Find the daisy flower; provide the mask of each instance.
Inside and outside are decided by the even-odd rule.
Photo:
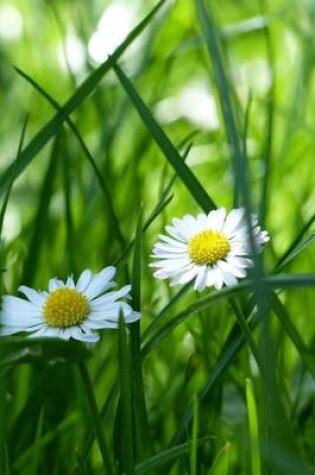
[[[245,219],[245,212],[243,208],[232,210],[228,215],[224,208],[211,211],[208,215],[200,214],[196,217],[187,214],[181,219],[174,218],[171,226],[165,226],[169,236],[159,235],[161,241],[155,244],[152,257],[157,260],[149,265],[157,269],[153,275],[159,279],[171,279],[171,285],[184,284],[193,280],[195,290],[201,291],[206,287],[214,286],[218,290],[224,285],[231,286],[236,284],[238,278],[246,277],[246,269],[254,264],[250,256],[250,245],[248,231],[248,226]],[[264,244],[269,241],[269,234],[259,227],[257,217],[252,215],[251,227],[257,251],[261,250]]]
[[[119,315],[121,310],[127,323],[134,322],[140,318],[140,314],[132,309],[130,305],[119,299],[124,298],[129,299],[131,286],[127,285],[116,291],[107,291],[116,285],[112,279],[117,271],[114,267],[107,267],[95,275],[89,269],[82,272],[76,284],[70,275],[65,283],[61,280],[54,278],[49,281],[48,291],[37,291],[26,286],[18,287],[28,300],[8,295],[3,296],[2,310],[0,316],[2,327],[0,335],[9,335],[21,332],[29,332],[31,337],[55,337],[67,340],[72,339],[92,343],[99,340],[99,335],[95,330],[118,327]]]

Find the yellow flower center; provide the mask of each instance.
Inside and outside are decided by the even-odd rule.
[[[43,310],[44,317],[49,326],[61,328],[65,328],[80,324],[85,320],[89,310],[89,303],[87,298],[76,290],[67,288],[61,288],[52,292],[47,299],[44,305]]]
[[[226,236],[222,233],[216,231],[206,230],[197,234],[190,239],[188,243],[188,248],[189,256],[194,263],[201,265],[211,265],[221,259],[225,258],[230,250],[230,244]]]

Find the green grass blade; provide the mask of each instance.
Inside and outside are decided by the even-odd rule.
[[[120,67],[115,63],[113,68],[121,84],[140,117],[167,160],[174,169],[179,177],[185,185],[190,193],[196,201],[205,212],[208,212],[212,209],[217,208],[214,202],[209,196],[205,190],[186,164],[181,156],[163,130],[156,121],[150,111],[141,98],[130,81]]]
[[[58,131],[63,123],[75,109],[79,107],[93,91],[106,73],[110,71],[113,65],[132,43],[142,32],[151,21],[155,15],[167,0],[161,0],[151,11],[131,32],[126,39],[105,62],[89,75],[89,76],[75,92],[71,98],[66,102],[62,108],[35,136],[24,149],[21,153],[19,163],[16,170],[17,177],[27,167],[32,160],[48,142]],[[3,192],[12,175],[13,166],[11,165],[6,170],[0,178],[0,194]]]
[[[190,444],[190,475],[197,475],[197,456],[198,442],[199,420],[199,415],[198,400],[196,395],[194,395],[193,402],[193,418],[192,431]]]
[[[19,141],[17,154],[12,168],[12,174],[10,179],[8,183],[8,185],[3,201],[0,211],[0,236],[1,238],[3,223],[7,206],[12,189],[15,180],[16,174],[16,170],[20,156],[24,141],[25,135],[28,120],[28,116],[24,122],[21,133],[20,139]]]
[[[156,469],[161,470],[157,473],[168,473],[161,471],[163,466],[170,462],[183,456],[189,454],[190,444],[186,442],[177,446],[159,452],[159,454],[155,455],[148,459],[140,463],[135,467],[135,471],[136,475],[144,475],[146,474],[151,475]],[[209,436],[198,439],[198,447],[205,443],[209,441],[214,436]]]
[[[196,303],[190,306],[170,319],[154,333],[149,340],[144,343],[141,352],[141,357],[143,358],[172,331],[180,324],[192,315],[207,309],[219,302],[239,293],[255,288],[256,283],[252,281],[245,281],[233,287],[226,287],[218,291],[213,293],[209,296],[201,299]],[[266,277],[262,280],[267,288],[276,289],[315,287],[315,274],[284,274],[276,276]],[[183,288],[166,307],[163,311],[163,317],[169,309],[169,305],[174,305],[174,299],[178,300],[189,288],[189,283]],[[252,300],[251,306],[254,305]],[[147,336],[149,332],[144,334]]]
[[[212,61],[214,71],[215,83],[218,89],[221,106],[227,133],[227,136],[231,151],[237,196],[240,197],[247,190],[241,187],[245,178],[244,171],[244,160],[241,140],[240,139],[241,136],[237,122],[230,91],[230,86],[224,66],[220,45],[220,41],[212,15],[210,7],[206,8],[204,0],[195,0],[198,17],[200,21],[209,54]]]
[[[121,390],[120,407],[121,411],[120,422],[122,457],[120,461],[126,475],[134,475],[134,449],[135,445],[133,425],[133,408],[132,393],[131,370],[131,362],[129,350],[127,344],[126,331],[126,327],[123,315],[120,315],[119,322],[119,360],[120,378]]]
[[[311,349],[307,348],[295,326],[292,322],[285,306],[276,294],[273,294],[272,303],[272,308],[274,312],[279,320],[285,332],[286,332],[306,366],[310,373],[315,379],[315,355]]]
[[[315,239],[315,232],[312,233],[312,234],[303,240],[299,242],[292,248],[290,252],[286,254],[286,255],[280,262],[277,266],[276,270],[278,271],[284,267],[294,259],[307,248],[312,244],[314,243]]]
[[[274,48],[272,42],[270,27],[270,23],[266,21],[263,31],[266,47],[267,57],[270,74],[270,85],[267,98],[266,99],[266,124],[267,122],[263,155],[264,170],[263,172],[260,203],[260,223],[263,229],[265,227],[266,217],[268,209],[270,196],[269,190],[270,188],[270,180],[272,175],[271,170],[272,145],[273,145],[275,114],[275,102],[276,97],[275,84],[275,69]],[[262,14],[264,14],[267,9],[266,0],[260,0]]]
[[[23,268],[21,282],[25,285],[29,286],[32,284],[36,271],[41,249],[44,241],[43,240],[44,230],[47,229],[47,218],[53,192],[53,188],[55,177],[57,172],[59,140],[57,136],[54,145],[52,149],[49,164],[44,178],[42,187],[38,201],[38,206],[34,222],[28,254]]]
[[[287,250],[278,261],[277,265],[275,270],[281,269],[282,267],[283,262],[287,260],[289,256],[294,254],[297,247],[301,246],[302,239],[304,235],[313,223],[315,220],[315,213],[313,213],[313,214],[306,223],[300,231],[292,243]]]
[[[130,325],[130,338],[131,356],[132,378],[132,387],[134,414],[134,423],[136,439],[136,460],[140,460],[148,457],[150,453],[149,442],[150,439],[145,397],[141,363],[139,359],[140,345],[140,320]],[[143,231],[142,217],[143,213],[141,208],[139,216],[134,246],[132,278],[132,288],[131,293],[133,310],[141,312],[141,278],[142,256],[142,235]]]
[[[41,452],[39,443],[42,436],[43,431],[44,415],[44,407],[42,407],[40,411],[37,425],[36,430],[34,443],[33,448],[33,453],[32,457],[30,475],[37,475],[38,473],[38,465],[40,457]]]
[[[219,452],[216,456],[209,472],[208,475],[228,475],[230,472],[229,466],[230,468],[231,451],[233,447],[230,442],[227,442],[224,446]]]
[[[49,444],[53,441],[58,439],[64,434],[68,432],[73,433],[75,426],[78,422],[78,418],[76,414],[71,414],[67,419],[63,421],[57,426],[53,429],[46,433],[37,441],[36,446],[36,450],[42,450]],[[29,460],[33,455],[34,448],[34,444],[33,444],[18,456],[19,457],[14,461],[13,466],[15,473],[20,473],[28,466]]]
[[[68,267],[71,273],[75,274],[76,276],[77,272],[74,255],[75,245],[75,238],[71,198],[72,183],[69,171],[69,157],[66,150],[63,154],[62,161],[63,188],[64,200],[65,219],[66,227],[66,252],[68,263]]]
[[[247,413],[249,430],[250,442],[250,451],[251,461],[252,473],[256,475],[261,475],[261,462],[260,455],[259,434],[258,415],[253,383],[250,379],[246,379],[246,391]]]

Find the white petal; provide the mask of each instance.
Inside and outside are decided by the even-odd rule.
[[[51,292],[52,292],[59,288],[64,288],[65,286],[64,282],[61,280],[57,278],[54,278],[50,279],[48,287],[50,293]]]
[[[2,311],[1,313],[2,317],[2,323],[7,316],[17,321],[23,320],[32,322],[35,318],[35,320],[41,317],[41,307],[38,306],[26,300],[13,296],[3,296]]]
[[[221,269],[224,274],[226,273],[233,274],[235,277],[242,278],[246,276],[246,271],[244,267],[240,267],[234,266],[230,263],[228,263],[222,260],[221,260],[217,262],[217,266]]]
[[[171,284],[172,286],[180,284],[185,284],[195,278],[198,271],[198,270],[197,266],[194,266],[194,267],[187,271],[185,271],[178,275],[172,278]]]
[[[72,276],[69,276],[65,285],[66,287],[71,289],[75,289],[75,286]]]
[[[78,280],[76,285],[76,289],[80,292],[84,292],[84,291],[89,284],[91,280],[93,274],[92,274],[91,270],[87,269],[88,270],[83,271],[80,276]]]
[[[200,291],[201,291],[205,288],[207,281],[207,266],[200,266],[199,269],[198,274],[197,274],[194,286],[195,290]]]
[[[130,285],[123,286],[120,290],[106,293],[106,294],[96,298],[90,302],[90,306],[92,310],[100,306],[101,305],[108,304],[109,302],[113,302],[119,299],[120,298],[128,298],[131,287]]]
[[[226,214],[226,209],[224,208],[219,208],[216,210],[214,210],[209,213],[208,216],[209,229],[211,229],[217,231],[222,231],[224,225]]]
[[[103,293],[108,288],[113,286],[113,282],[111,282],[112,277],[115,275],[116,271],[115,267],[107,267],[97,274],[93,276],[89,284],[84,291],[84,294],[90,299],[92,299]]]
[[[70,338],[80,341],[90,343],[94,343],[98,341],[99,341],[100,337],[97,333],[89,332],[84,333],[79,327],[74,326],[74,327],[69,328],[70,332]],[[66,333],[60,334],[60,338],[67,339],[68,339]]]
[[[197,216],[197,224],[199,229],[197,230],[200,232],[204,230],[210,229],[209,228],[208,216],[206,214],[202,213]]]
[[[237,230],[240,227],[244,227],[246,223],[244,221],[244,215],[245,213],[243,208],[238,208],[240,209],[234,209],[227,215],[225,223],[223,228],[223,232],[228,236],[234,235],[234,234]]]
[[[39,292],[29,287],[25,286],[20,286],[18,290],[24,294],[29,300],[31,302],[35,305],[41,308],[44,303],[46,299],[46,298],[45,294]]]

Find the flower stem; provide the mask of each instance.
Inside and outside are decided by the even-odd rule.
[[[90,412],[94,427],[95,431],[96,439],[97,439],[104,466],[105,472],[108,475],[113,475],[112,465],[106,441],[101,422],[100,415],[99,415],[95,396],[93,388],[88,369],[85,362],[80,362],[78,363],[81,376],[86,393],[89,406]]]

